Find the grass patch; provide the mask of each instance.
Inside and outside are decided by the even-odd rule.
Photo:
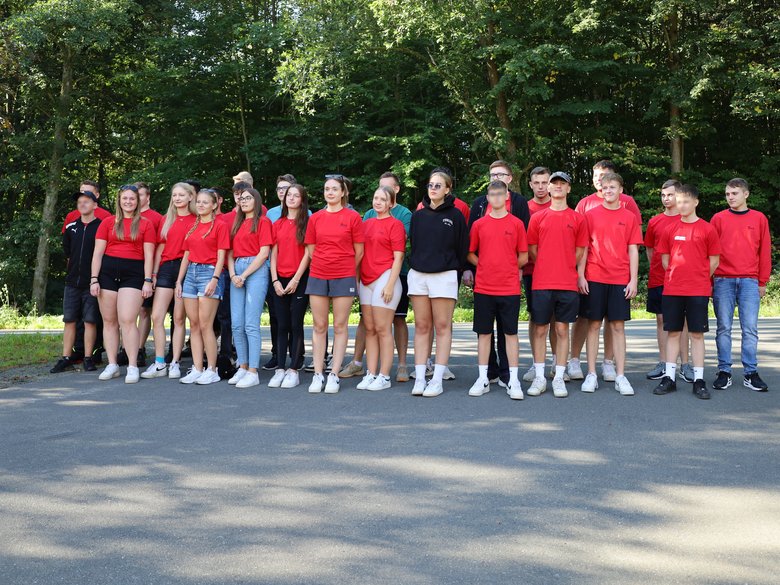
[[[62,334],[9,334],[0,336],[0,371],[15,367],[54,362],[57,356],[61,356],[62,348]]]

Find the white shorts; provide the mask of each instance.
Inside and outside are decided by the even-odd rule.
[[[458,278],[457,271],[453,270],[437,273],[423,273],[411,269],[408,274],[408,294],[426,296],[430,298],[449,298],[457,300],[458,296]]]
[[[374,307],[385,308],[395,311],[400,301],[402,293],[402,286],[399,278],[397,278],[394,286],[393,293],[390,303],[385,303],[382,297],[382,292],[389,280],[392,269],[388,269],[378,278],[369,284],[365,284],[361,281],[359,287],[359,300],[361,305],[369,305]]]

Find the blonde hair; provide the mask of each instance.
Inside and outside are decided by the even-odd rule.
[[[395,191],[391,188],[387,186],[380,186],[375,190],[374,194],[379,191],[383,192],[387,196],[387,200],[390,207],[396,204],[396,195]]]
[[[198,192],[196,197],[202,194],[205,194],[211,197],[212,203],[216,205],[218,202],[217,192],[212,189],[203,189]],[[210,234],[213,229],[216,222],[216,217],[215,210],[212,210],[211,215],[211,224],[209,228],[202,237],[203,240]],[[200,215],[197,213],[197,219],[185,237],[187,240],[191,234],[197,229],[201,222]]]
[[[131,232],[130,237],[131,241],[136,241],[140,227],[140,222],[142,217],[140,213],[140,199],[137,187],[124,185],[124,188],[120,188],[116,201],[115,214],[114,230],[116,238],[121,241],[125,241],[124,226],[124,213],[121,206],[121,196],[123,192],[128,191],[135,193],[136,205],[133,214],[131,224]]]
[[[173,202],[172,195],[165,217],[165,220],[161,230],[161,235],[163,239],[167,238],[168,231],[178,217],[178,212]],[[190,196],[190,201],[188,205],[188,209],[191,214],[195,215],[195,203],[196,193],[194,187],[188,183],[180,182],[175,184],[174,184],[171,190],[171,196],[175,189],[181,189],[187,192]]]

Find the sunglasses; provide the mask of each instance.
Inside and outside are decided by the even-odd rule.
[[[137,186],[130,184],[127,185],[124,185],[120,186],[119,190],[121,194],[121,192],[126,190],[130,190],[136,193],[139,191]]]
[[[325,177],[326,180],[330,179],[334,179],[342,181],[346,179],[345,175],[339,174],[326,174]]]
[[[441,183],[428,183],[426,187],[430,190],[437,190],[442,188],[445,186]]]

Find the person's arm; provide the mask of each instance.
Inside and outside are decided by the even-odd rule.
[[[152,275],[154,262],[155,250],[155,243],[148,241],[143,243],[144,261],[144,281],[142,289],[142,297],[147,298],[151,297],[153,293],[153,279]]]
[[[385,303],[389,303],[392,299],[395,285],[398,279],[403,264],[404,256],[404,251],[394,251],[394,260],[388,281],[382,291],[382,297]]]
[[[630,263],[630,280],[625,290],[625,298],[628,299],[636,298],[638,285],[638,273],[639,255],[638,244],[632,244],[628,246],[628,250]]]
[[[90,294],[96,298],[100,292],[100,287],[98,283],[98,276],[100,272],[102,264],[102,260],[107,244],[107,240],[96,239],[92,259],[90,277]]]
[[[308,268],[309,266],[310,258],[307,250],[301,260],[295,274],[283,291],[283,294],[292,294],[296,291],[301,278]]]
[[[589,288],[588,283],[585,277],[585,269],[587,261],[588,253],[587,248],[582,248],[583,252],[578,260],[577,264],[578,280],[578,284],[579,292],[586,295],[589,294]]]
[[[662,257],[662,265],[664,270],[667,270],[669,265],[670,259],[670,254],[662,254],[661,259]]]
[[[529,248],[528,252],[530,261],[535,262],[536,262],[538,250],[538,245],[536,244],[530,245],[529,243]]]
[[[714,256],[709,256],[710,272],[709,271],[710,277],[711,278],[712,277],[719,264],[719,255],[712,255]]]
[[[518,267],[521,269],[528,263],[529,253],[526,251],[522,252],[518,252]]]
[[[227,249],[217,249],[217,260],[214,268],[214,272],[209,282],[204,289],[204,295],[209,296],[213,295],[215,291],[224,266],[227,254]]]
[[[469,252],[467,256],[467,261],[471,264],[475,266],[477,266],[478,262],[478,256],[477,254],[473,252]],[[468,285],[469,284],[465,282],[465,272],[464,273],[464,284]],[[471,271],[466,271],[466,272],[470,272]]]
[[[187,270],[189,263],[189,250],[185,250],[181,261],[179,275],[178,273],[175,290],[175,294],[177,298],[182,298],[182,288],[184,279],[186,275]]]
[[[357,282],[360,282],[360,264],[362,260],[364,252],[364,242],[353,242],[353,246],[355,255],[356,277]]]
[[[654,249],[646,247],[645,250],[648,261],[650,263],[652,262],[653,254]]]
[[[759,246],[759,276],[758,280],[760,297],[764,297],[766,293],[767,283],[771,276],[772,261],[771,258],[771,237],[767,220],[763,220],[762,233]]]
[[[271,287],[277,296],[281,296],[285,293],[278,279],[278,270],[277,266],[278,258],[278,243],[275,243],[271,249],[270,264],[270,271]]]

